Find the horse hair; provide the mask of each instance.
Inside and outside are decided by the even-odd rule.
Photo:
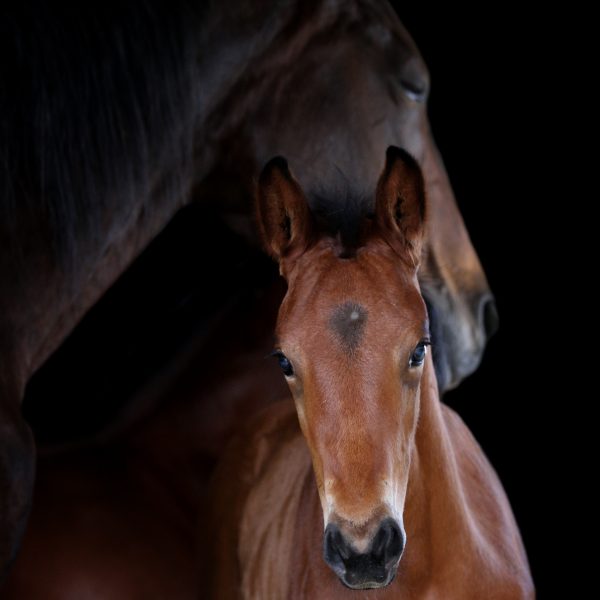
[[[173,195],[183,193],[185,168],[192,154],[193,78],[190,74],[194,61],[189,42],[190,7],[176,0],[170,3],[142,2],[131,4],[94,3],[24,2],[15,7],[3,7],[0,16],[0,198],[0,245],[8,248],[12,258],[23,255],[23,224],[35,216],[46,228],[42,232],[63,269],[73,264],[80,240],[91,240],[102,243],[100,219],[125,207],[139,207],[156,188]],[[156,182],[157,167],[166,162],[179,167],[170,170],[166,180]]]
[[[308,195],[308,202],[315,217],[320,230],[333,237],[337,237],[340,243],[339,255],[343,258],[349,258],[353,256],[356,250],[363,242],[361,237],[365,220],[373,216],[374,202],[372,194],[362,193],[356,193],[346,181],[342,180],[332,187],[311,190]]]

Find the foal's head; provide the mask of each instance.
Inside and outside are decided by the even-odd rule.
[[[360,588],[384,587],[393,579],[406,542],[402,517],[419,404],[419,390],[429,342],[427,311],[419,290],[417,275],[425,208],[422,176],[416,162],[405,152],[391,146],[376,192],[375,214],[365,219],[360,228],[357,246],[351,249],[343,247],[338,237],[320,233],[300,187],[281,158],[273,159],[264,169],[259,182],[257,198],[259,222],[265,243],[280,264],[280,269],[288,283],[288,290],[280,309],[277,327],[279,361],[295,400],[301,426],[310,449],[325,521],[324,559],[347,587]]]

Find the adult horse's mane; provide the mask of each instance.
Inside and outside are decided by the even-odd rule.
[[[0,225],[2,245],[10,249],[12,259],[23,245],[23,223],[30,215],[45,215],[48,231],[43,231],[64,268],[73,264],[78,240],[97,240],[102,232],[100,222],[107,209],[124,205],[136,206],[132,196],[139,202],[151,197],[154,190],[180,196],[184,191],[186,169],[192,156],[194,108],[191,71],[194,58],[190,48],[190,21],[196,17],[184,2],[164,4],[147,2],[130,5],[38,3],[33,2],[19,8],[3,9],[0,21],[1,80],[0,93]],[[169,161],[175,166],[162,181],[157,181],[152,168],[159,161]]]

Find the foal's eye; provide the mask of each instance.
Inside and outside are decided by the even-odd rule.
[[[280,366],[285,376],[288,377],[293,376],[294,372],[291,362],[289,360],[282,351],[278,350],[273,353],[273,354],[278,360]]]
[[[409,367],[417,367],[422,365],[425,359],[427,352],[427,347],[431,343],[427,340],[422,340],[416,347],[413,352],[410,358],[409,363]]]

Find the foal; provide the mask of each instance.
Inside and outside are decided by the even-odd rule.
[[[418,165],[407,153],[391,146],[376,190],[375,213],[358,222],[352,236],[323,232],[310,211],[303,193],[281,158],[272,160],[263,171],[258,185],[257,210],[264,243],[278,262],[289,287],[278,316],[276,355],[293,395],[296,411],[287,402],[265,410],[251,421],[224,460],[216,476],[213,521],[216,533],[212,594],[214,598],[280,599],[405,598],[475,599],[530,598],[534,596],[526,555],[508,502],[497,476],[461,419],[440,402],[429,349],[428,317],[417,279],[425,212],[424,185]]]

